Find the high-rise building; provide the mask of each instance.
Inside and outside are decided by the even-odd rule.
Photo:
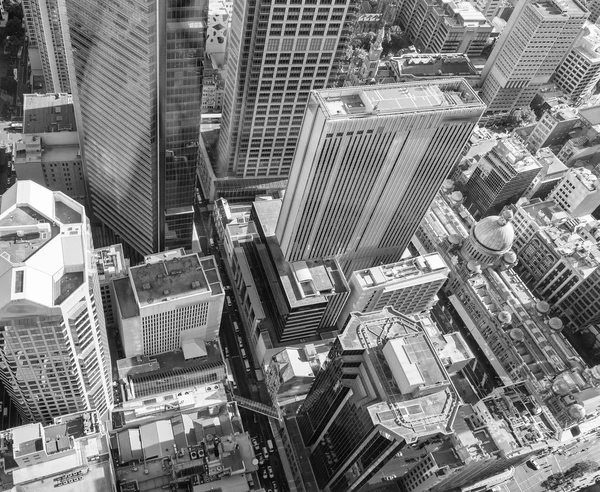
[[[121,239],[141,254],[155,253],[168,248],[191,247],[195,177],[201,107],[203,51],[204,43],[204,3],[200,0],[188,1],[184,7],[180,2],[120,3],[113,0],[101,9],[95,0],[66,0],[62,15],[72,87],[89,192],[88,198],[93,216],[109,228],[108,240]]]
[[[60,14],[59,0],[24,0],[22,4],[29,37],[28,47],[31,58],[40,58],[44,78],[45,92],[54,92],[71,93],[69,70],[67,60],[67,53],[63,31],[64,20]]]
[[[325,368],[319,372],[309,393],[298,412],[297,419],[303,442],[309,450],[309,460],[319,489],[334,492],[349,492],[358,490],[391,459],[404,449],[418,446],[428,439],[451,434],[454,420],[459,404],[459,399],[447,373],[427,333],[420,324],[388,307],[381,311],[364,314],[354,313],[342,333],[337,338],[328,356]]]
[[[441,184],[455,162],[485,107],[469,85],[463,79],[453,79],[381,86],[369,86],[313,91],[304,121],[287,191],[276,228],[276,234],[286,259],[294,261],[316,258],[337,257],[346,275],[350,271],[398,261]]]
[[[483,85],[482,90],[482,98],[487,105],[487,115],[505,115],[515,109],[528,107],[539,88],[550,80],[559,64],[577,37],[589,13],[579,0],[543,0],[538,2],[518,2],[507,24],[503,30],[482,72]]]
[[[96,410],[104,420],[112,403],[112,393],[108,344],[102,309],[97,304],[100,300],[100,290],[95,267],[92,262],[93,247],[88,222],[83,206],[59,192],[52,192],[31,181],[20,181],[3,194],[0,212],[0,254],[2,261],[0,284],[0,323],[3,335],[0,357],[3,369],[0,374],[20,413],[27,421],[50,422],[53,417],[73,412]]]
[[[430,2],[426,0],[409,0],[402,3],[401,16],[405,19],[410,15],[405,26],[416,47],[423,53],[463,53],[473,56],[480,56],[493,30],[492,26],[475,6],[468,2],[460,2],[441,0]]]
[[[404,314],[411,315],[424,311],[431,307],[437,300],[436,294],[447,279],[449,270],[439,255],[433,254],[405,259],[399,262],[370,268],[353,272],[348,280],[350,288],[350,294],[337,322],[338,329],[342,330],[352,312],[368,312],[380,310],[387,305]]]
[[[576,100],[593,91],[600,78],[600,27],[589,22],[586,22],[583,30],[581,39],[573,46],[562,63],[558,66],[554,80],[560,88]]]
[[[243,178],[240,182],[256,188],[289,176],[295,150],[299,143],[300,130],[311,90],[324,88],[337,82],[336,59],[341,56],[350,31],[349,23],[356,8],[355,2],[348,0],[338,0],[318,5],[311,0],[301,1],[283,0],[279,3],[263,0],[256,2],[246,0],[234,3],[228,53],[226,82],[216,175],[220,177]]]
[[[185,353],[197,352],[197,347],[206,354],[205,344],[218,338],[222,310],[225,295],[213,256],[200,259],[197,254],[187,254],[182,250],[173,250],[168,252],[146,256],[144,264],[129,269],[129,277],[113,280],[118,309],[116,316],[122,340],[125,357],[133,357],[137,355],[154,355],[180,349]]]
[[[568,169],[552,151],[549,147],[539,149],[535,156],[541,166],[541,170],[522,196],[530,200],[537,198],[545,199],[552,190],[565,175]]]
[[[600,188],[597,176],[586,168],[571,168],[549,194],[548,199],[553,201],[563,209],[568,212],[571,217],[579,217],[590,214],[600,206]]]
[[[484,216],[490,213],[498,212],[501,207],[511,201],[516,202],[529,187],[540,171],[541,165],[529,152],[521,142],[513,138],[508,138],[499,141],[491,150],[482,157],[466,185],[465,190],[474,215]]]
[[[113,284],[113,280],[127,276],[130,263],[129,259],[125,259],[123,253],[122,245],[118,244],[102,248],[95,249],[93,259],[99,280],[103,309],[107,328],[114,327],[116,323],[115,314],[117,308],[116,305]]]

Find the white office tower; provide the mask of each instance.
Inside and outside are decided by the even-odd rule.
[[[398,261],[439,188],[455,163],[485,107],[468,83],[459,78],[380,86],[364,86],[313,91],[310,98],[279,219],[276,228],[276,235],[287,261],[336,257],[346,274],[359,269]]]
[[[482,74],[483,85],[481,95],[488,107],[486,115],[491,116],[506,115],[515,109],[528,107],[541,86],[550,81],[560,63],[577,37],[589,13],[585,7],[577,0],[544,0],[536,2],[522,1],[518,3],[484,67]]]
[[[102,309],[96,269],[92,262],[92,238],[84,207],[60,192],[53,192],[31,181],[20,181],[3,194],[0,209],[0,328],[2,335],[0,343],[0,376],[23,418],[32,421],[50,423],[53,417],[80,411],[96,410],[103,421],[112,402],[109,350]]]

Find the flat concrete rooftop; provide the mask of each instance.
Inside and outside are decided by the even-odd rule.
[[[326,115],[330,118],[363,116],[367,114],[388,114],[409,113],[426,110],[447,109],[459,107],[481,106],[484,104],[464,79],[456,78],[408,83],[404,83],[374,86],[365,86],[336,89],[328,89],[313,91],[313,95]]]
[[[130,269],[131,280],[141,307],[154,302],[181,297],[196,293],[213,291],[213,296],[222,292],[213,257],[199,259],[196,254],[184,255],[186,256],[173,257],[167,260],[144,264]]]

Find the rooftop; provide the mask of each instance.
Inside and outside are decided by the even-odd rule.
[[[388,63],[395,66],[399,75],[428,76],[477,76],[478,72],[470,61],[467,55],[458,53],[456,54],[422,54],[408,54],[392,58]]]
[[[63,131],[76,131],[76,125],[72,95],[68,94],[25,94],[23,106],[23,133],[47,133]]]
[[[600,124],[600,106],[596,105],[597,106],[592,106],[578,109],[579,116],[583,118],[592,126]]]
[[[357,271],[352,274],[357,278],[363,287],[370,287],[390,283],[394,283],[437,272],[443,273],[449,271],[446,265],[438,253],[432,253],[427,255],[406,259],[396,263],[373,267],[366,270]]]
[[[589,169],[581,167],[582,168],[572,168],[569,172],[590,191],[595,191],[598,187],[598,177],[589,170]]]
[[[343,350],[364,350],[365,356],[369,358],[380,385],[381,402],[370,405],[368,409],[374,425],[380,425],[410,443],[416,441],[419,436],[451,432],[451,424],[459,402],[456,392],[429,338],[421,325],[389,307],[379,312],[363,314],[355,313],[339,338]]]
[[[536,154],[536,158],[542,167],[547,166],[546,179],[554,177],[557,175],[561,175],[565,173],[568,169],[556,155],[552,151],[550,148],[543,148],[538,150]]]
[[[538,10],[547,15],[556,15],[571,14],[580,15],[588,10],[577,0],[549,0],[545,1],[542,1],[531,3]]]
[[[348,117],[361,117],[368,113],[373,115],[411,113],[422,111],[445,109],[454,109],[458,106],[463,107],[479,107],[484,104],[464,79],[442,79],[433,81],[370,86],[351,87],[339,89],[325,89],[312,92],[324,112],[329,118]]]
[[[99,278],[101,281],[109,279],[113,277],[119,277],[127,274],[127,269],[129,265],[129,260],[125,260],[122,246],[121,244],[117,244],[106,247],[95,249],[93,258],[95,263]]]
[[[517,173],[521,173],[527,171],[535,169],[541,169],[540,163],[531,155],[522,142],[514,138],[505,138],[498,141],[492,152],[502,158],[503,163],[511,166]]]
[[[213,257],[204,257],[200,260],[197,254],[188,254],[170,255],[166,253],[146,258],[146,264],[130,268],[130,276],[140,307],[157,302],[171,300],[203,292],[215,295],[222,294],[223,290]],[[125,289],[122,289],[121,293],[126,294]],[[165,256],[164,260],[159,257]]]
[[[257,201],[253,202],[257,220],[264,233],[268,248],[276,268],[280,283],[286,296],[288,304],[292,308],[318,303],[326,301],[326,295],[348,291],[347,284],[338,264],[335,259],[298,261],[293,263],[286,261],[275,236],[275,229],[281,208],[282,199],[264,201]]]

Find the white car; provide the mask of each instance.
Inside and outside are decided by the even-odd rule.
[[[253,437],[252,436],[251,441],[253,446],[256,451],[260,451],[260,444],[259,444],[257,439]]]
[[[274,474],[273,470],[271,466],[268,466],[267,468],[269,477],[272,479],[274,478]]]

